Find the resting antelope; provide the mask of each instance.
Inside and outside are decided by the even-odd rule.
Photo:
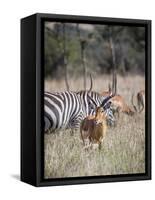
[[[111,104],[111,102],[107,102],[115,95],[110,94],[112,95],[109,96],[105,99],[104,100],[100,106],[96,108],[96,114],[93,116],[87,116],[82,122],[80,128],[81,137],[83,141],[83,143],[86,148],[90,146],[95,144],[96,145],[101,149],[101,145],[106,135],[107,127],[106,116],[107,118],[106,111],[110,106]]]
[[[124,97],[118,94],[115,95],[115,96],[111,98],[111,104],[114,110],[115,111],[119,114],[121,112],[125,113],[129,115],[133,115],[134,113],[134,111],[129,107],[125,101]],[[100,94],[105,97],[110,95],[110,94],[112,90],[110,84],[109,85],[109,91],[104,91]],[[112,87],[115,88],[115,92],[117,87],[117,82],[116,75],[112,75],[116,77],[114,77],[112,83]]]
[[[113,109],[119,113],[121,112],[125,113],[129,115],[133,115],[134,113],[134,112],[126,103],[124,98],[120,95],[115,95],[115,96],[111,98],[111,104]],[[100,94],[104,95],[102,96],[108,96],[104,94],[106,93],[104,92]]]
[[[142,112],[145,106],[145,90],[142,90],[138,92],[136,96],[138,108],[138,109],[137,111],[137,107],[134,103],[134,93],[132,96],[132,104],[136,112],[138,111],[140,114]]]

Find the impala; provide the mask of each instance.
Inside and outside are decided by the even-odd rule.
[[[132,96],[132,104],[136,112],[137,112],[141,113],[143,110],[145,106],[145,90],[142,90],[138,92],[136,96],[138,108],[137,110],[137,107],[134,103],[134,93]]]
[[[95,115],[90,116],[90,115],[85,118],[82,122],[80,128],[81,137],[83,141],[85,148],[88,148],[89,146],[96,145],[101,149],[101,145],[106,135],[107,129],[107,117],[106,110],[110,108],[111,104],[111,102],[109,101],[114,95],[111,94],[110,96],[106,97],[106,98],[99,107],[96,108],[96,112]]]

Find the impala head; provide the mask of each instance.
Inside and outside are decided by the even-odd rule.
[[[94,120],[95,124],[97,124],[104,123],[102,122],[106,120],[106,115],[105,111],[103,107],[97,107],[96,112],[96,114]]]
[[[111,95],[105,98],[104,99],[100,105],[98,106],[94,100],[88,95],[88,100],[89,100],[88,104],[90,109],[96,111],[95,113],[99,112],[97,111],[99,110],[101,114],[102,112],[101,111],[105,112],[105,115],[107,115],[106,112],[110,107],[111,105],[111,101],[110,100],[114,95],[115,94],[111,94]]]

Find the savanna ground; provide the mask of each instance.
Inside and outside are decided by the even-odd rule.
[[[125,114],[121,114],[117,122],[117,126],[112,128],[108,128],[107,134],[103,143],[102,148],[100,151],[97,149],[95,150],[91,149],[86,151],[83,147],[82,141],[80,137],[80,132],[76,131],[72,136],[69,130],[65,130],[58,131],[54,134],[45,134],[44,141],[45,147],[44,151],[45,159],[45,168],[44,170],[45,178],[74,177],[81,176],[109,175],[120,174],[141,173],[145,173],[145,115],[144,111],[140,114],[137,113],[133,116],[128,116]],[[124,77],[118,76],[118,84],[117,82],[118,90],[118,94],[122,95],[126,100],[127,104],[131,106],[131,98],[132,94],[137,92],[140,90],[145,88],[145,78],[141,76],[128,76]],[[93,79],[93,90],[99,92],[107,90],[108,84],[111,77],[106,75],[94,78]],[[52,80],[45,80],[45,91],[62,91],[66,90],[64,83],[64,80],[60,81]],[[83,89],[82,80],[78,79],[70,79],[71,91],[78,91]],[[90,84],[88,79],[87,83],[88,89]]]

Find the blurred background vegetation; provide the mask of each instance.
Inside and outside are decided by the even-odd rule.
[[[82,73],[87,74],[89,73],[98,75],[99,74],[110,74],[113,66],[115,66],[118,74],[120,74],[124,76],[128,74],[139,74],[144,75],[145,71],[145,27],[123,26],[104,25],[80,24],[71,23],[49,22],[45,23],[44,41],[45,53],[44,59],[45,78],[54,78],[61,79],[65,77],[67,79],[74,76],[79,77]]]

